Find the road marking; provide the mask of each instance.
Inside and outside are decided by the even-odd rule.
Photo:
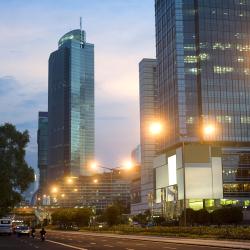
[[[115,246],[109,245],[103,245],[106,247],[112,247],[113,248]]]
[[[126,248],[126,250],[134,250],[136,249],[130,248]]]
[[[49,242],[60,245],[71,248],[79,250],[87,250],[89,249],[83,248],[82,248],[70,245],[58,242],[50,240],[45,240],[48,242]]]
[[[90,244],[95,245],[96,243],[95,242],[91,242]]]
[[[137,246],[145,246],[145,244],[140,243],[136,243]]]
[[[162,247],[165,249],[177,249],[173,247],[164,246],[166,247]]]

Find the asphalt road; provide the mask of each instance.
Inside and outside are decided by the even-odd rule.
[[[41,242],[39,238],[33,239],[26,236],[18,237],[16,235],[8,236],[0,236],[0,250],[27,250],[31,249],[52,250],[69,250],[73,249],[84,250],[105,250],[109,249],[120,250],[185,250],[220,250],[226,248],[209,247],[203,246],[199,246],[180,244],[169,243],[153,242],[137,240],[133,240],[113,238],[102,236],[96,236],[80,234],[76,234],[68,232],[52,232],[50,231],[47,235],[45,242]]]

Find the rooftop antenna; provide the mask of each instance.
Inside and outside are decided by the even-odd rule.
[[[83,43],[82,30],[82,17],[80,17],[80,48],[83,48]]]

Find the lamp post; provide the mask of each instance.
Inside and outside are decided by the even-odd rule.
[[[186,214],[186,181],[185,160],[185,151],[184,153],[185,147],[184,149],[185,145],[184,138],[186,135],[187,134],[180,134],[182,133],[178,134],[181,139],[182,143],[182,160],[183,176],[183,209],[184,217],[184,221],[183,223],[186,228],[187,217]]]

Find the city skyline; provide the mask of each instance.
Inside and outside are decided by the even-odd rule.
[[[96,1],[90,2],[75,1],[74,6],[70,6],[69,1],[60,1],[60,6],[55,2],[44,1],[42,3],[27,1],[21,2],[15,1],[1,2],[1,14],[2,34],[6,39],[0,42],[1,48],[0,52],[2,60],[0,75],[0,94],[1,98],[0,123],[11,122],[17,125],[17,128],[23,130],[27,128],[31,135],[31,141],[28,147],[27,157],[29,162],[33,167],[37,166],[36,154],[37,150],[36,142],[37,116],[38,111],[47,110],[47,93],[48,79],[47,65],[49,53],[57,48],[57,39],[71,29],[79,28],[79,17],[83,16],[83,27],[88,33],[88,39],[96,44],[96,71],[95,75],[96,81],[96,150],[97,160],[103,164],[113,167],[120,164],[124,157],[129,157],[131,151],[139,142],[139,116],[138,63],[142,57],[154,57],[155,52],[154,31],[154,1],[150,0],[144,1],[142,5],[139,1],[127,1],[125,5],[122,1]],[[11,20],[7,14],[11,11],[15,19]],[[17,32],[8,32],[13,29]],[[56,12],[52,8],[57,8]],[[11,98],[12,102],[8,102]]]

